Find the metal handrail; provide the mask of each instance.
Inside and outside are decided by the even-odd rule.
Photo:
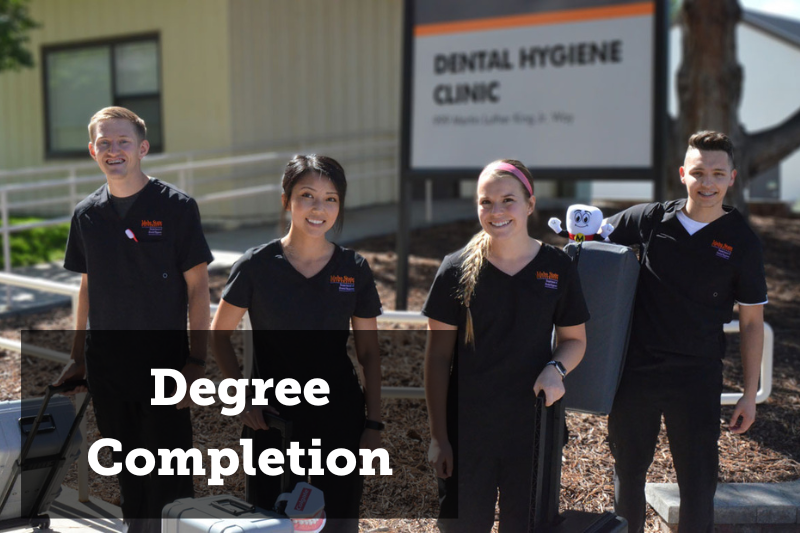
[[[334,138],[327,136],[308,137],[287,139],[278,144],[282,146],[301,146],[305,152],[307,146],[325,146],[336,147],[364,139],[384,137],[395,138],[397,134],[395,130],[369,130],[346,135],[339,135]],[[192,150],[180,152],[150,153],[142,160],[146,163],[158,161],[181,159],[192,160],[205,157],[210,158],[215,157],[219,154],[227,154],[233,152],[257,152],[265,147],[260,143],[256,143],[246,146],[224,147],[202,150]],[[96,163],[88,160],[83,160],[79,162],[59,162],[37,167],[28,167],[10,170],[0,168],[0,180],[8,178],[32,176],[59,172],[63,173],[65,169],[69,172],[80,170],[96,168]]]
[[[73,315],[77,307],[76,300],[80,286],[13,274],[4,273],[0,272],[0,283],[15,286],[70,296],[73,298]],[[774,351],[774,332],[770,325],[764,322],[764,346],[762,354],[760,386],[756,398],[757,403],[762,403],[771,395]],[[390,324],[427,325],[427,319],[422,313],[413,311],[390,311],[385,311],[376,320],[381,324]],[[723,393],[721,397],[721,405],[733,405],[742,397],[742,393]],[[739,321],[735,320],[724,325],[724,333],[736,333],[740,331]],[[216,312],[218,304],[211,304],[210,308],[212,315]],[[0,348],[4,347],[3,342],[16,342],[0,338]],[[8,344],[9,349],[14,349],[13,345]]]
[[[175,173],[188,170],[196,170],[250,164],[273,160],[281,161],[296,154],[298,150],[284,150],[209,159],[191,160],[181,163],[174,163],[148,168],[147,173]],[[105,176],[99,172],[91,175],[82,177],[68,176],[66,178],[0,185],[0,191],[17,192],[43,189],[66,186],[72,184],[83,184],[106,180]],[[369,149],[397,148],[397,141],[368,141],[360,143],[356,146],[342,146],[337,149],[341,152]],[[13,171],[0,171],[0,179],[12,175],[39,175],[56,171],[65,167],[43,167]],[[79,165],[67,165],[67,169],[78,168],[84,168],[91,169],[96,168],[96,163],[88,163]]]
[[[0,179],[34,176],[46,174],[63,173],[65,170],[69,173],[75,172],[79,170],[87,170],[96,169],[97,165],[94,161],[87,161],[64,163],[57,163],[35,167],[28,167],[12,170],[6,170],[0,169]],[[145,162],[192,157],[193,152],[169,153],[146,155]]]
[[[77,201],[77,186],[92,183],[102,183],[106,176],[99,174],[77,177],[77,169],[94,168],[94,163],[66,165],[69,174],[66,178],[0,185],[0,219],[3,225],[0,229],[3,239],[3,256],[6,273],[11,271],[10,234],[31,229],[51,226],[70,222],[71,216],[65,216],[11,226],[9,222],[9,212],[16,209],[57,204],[61,203],[71,206]],[[147,172],[154,174],[178,173],[179,187],[190,191],[194,184],[193,171],[254,164],[272,161],[282,161],[295,154],[297,150],[282,150],[235,156],[196,160],[191,155],[177,156],[161,156],[160,160],[175,157],[186,157],[187,161],[148,168]],[[254,195],[281,192],[279,184],[268,184],[261,186],[241,187],[237,189],[196,196],[195,200],[200,204],[250,197]],[[69,194],[61,198],[47,198],[21,201],[16,203],[9,202],[9,194],[41,190],[67,186],[71,189]],[[336,149],[340,153],[365,150],[374,152],[385,149],[397,150],[396,140],[361,141],[357,145],[341,143]],[[54,172],[63,167],[41,167],[37,169],[24,169],[17,171],[0,171],[0,179],[11,176],[23,176]],[[391,168],[351,175],[349,181],[379,178],[396,175],[396,169],[392,164]],[[212,183],[226,178],[216,177],[203,182]],[[357,159],[359,162],[370,161],[373,157],[368,156]],[[318,147],[337,144],[329,141]]]

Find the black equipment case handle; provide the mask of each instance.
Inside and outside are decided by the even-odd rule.
[[[281,432],[281,449],[285,454],[291,440],[293,429],[293,423],[289,420],[280,417],[265,410],[262,411],[264,419],[270,429],[274,429]],[[281,492],[291,492],[291,478],[285,466],[284,470],[280,477],[281,487]],[[245,498],[247,502],[253,503],[255,501],[256,493],[248,476],[245,481]],[[245,438],[255,439],[255,430],[245,425]]]
[[[531,486],[528,533],[532,533],[555,522],[559,515],[559,502],[562,458],[561,456],[565,433],[565,407],[562,400],[558,400],[551,407],[546,407],[545,392],[541,391],[536,399],[534,423],[534,444],[531,477]]]

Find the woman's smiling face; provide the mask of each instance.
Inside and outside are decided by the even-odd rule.
[[[324,236],[326,232],[332,228],[339,214],[339,195],[332,181],[327,177],[319,173],[307,172],[297,180],[292,190],[287,209],[291,214],[291,221],[292,227],[314,236]]]
[[[478,182],[477,195],[478,214],[481,226],[492,238],[508,238],[517,235],[521,232],[527,236],[527,218],[533,211],[535,203],[535,197],[529,197],[522,183],[515,176],[501,175],[495,176],[481,177]]]

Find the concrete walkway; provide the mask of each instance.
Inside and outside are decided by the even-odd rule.
[[[724,530],[739,533],[746,533],[766,531],[796,532],[800,531],[800,481],[781,483],[719,483],[714,499],[715,525],[726,526]],[[680,506],[680,499],[677,483],[648,483],[646,487],[647,500],[670,530],[677,528]]]
[[[206,237],[215,259],[210,265],[210,269],[227,270],[247,249],[282,236],[276,222],[268,225],[207,233]],[[330,235],[331,240],[343,245],[368,237],[379,236],[394,233],[397,229],[398,207],[395,203],[364,208],[346,210],[344,227],[340,235]],[[69,297],[34,290],[12,287],[5,289],[0,288],[0,319],[20,313],[37,312],[51,308],[69,305]],[[419,228],[476,217],[475,205],[472,199],[437,200],[431,221],[425,221],[424,202],[414,202],[412,209],[412,228]],[[21,275],[76,285],[80,284],[80,275],[65,270],[61,262],[57,262],[13,269],[13,273]]]

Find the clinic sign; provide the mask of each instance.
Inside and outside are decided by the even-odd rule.
[[[479,168],[500,157],[515,157],[533,169],[561,170],[560,176],[569,177],[570,172],[599,178],[610,169],[627,169],[645,180],[656,163],[656,146],[665,97],[659,93],[661,72],[666,64],[664,33],[658,30],[662,24],[663,1],[583,0],[492,0],[467,2],[456,0],[407,0],[404,114],[404,163],[409,174]]]

